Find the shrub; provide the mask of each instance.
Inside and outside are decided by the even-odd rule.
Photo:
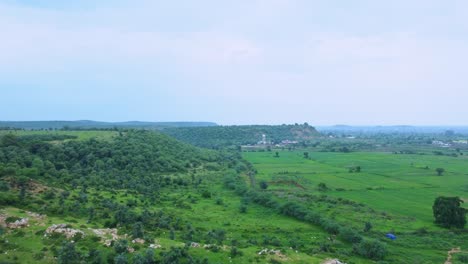
[[[340,237],[347,241],[351,243],[357,243],[361,242],[362,238],[360,234],[356,231],[352,229],[347,227],[342,227],[344,228],[340,228],[339,233]]]
[[[468,254],[464,253],[457,255],[457,260],[462,263],[468,263]]]
[[[321,225],[325,230],[326,231],[331,234],[337,235],[339,232],[340,226],[335,222],[331,220],[322,219],[321,224]]]
[[[240,213],[246,213],[247,211],[247,206],[245,204],[241,204],[239,210]]]
[[[318,190],[321,191],[327,191],[329,189],[325,183],[319,183],[318,186]]]
[[[364,232],[369,232],[372,228],[373,227],[371,222],[366,222],[364,228]]]
[[[238,256],[242,256],[243,254],[243,252],[238,249],[239,248],[233,246],[231,249],[230,254],[230,256],[234,258],[234,257]]]
[[[203,198],[211,198],[211,192],[210,192],[207,190],[203,190],[202,195]]]
[[[5,221],[7,223],[13,223],[19,220],[21,220],[21,218],[12,216],[10,216],[6,218]]]
[[[355,253],[364,257],[374,260],[380,260],[384,258],[387,253],[386,245],[380,241],[368,239],[366,239],[359,242],[361,243],[355,244],[353,249]]]
[[[268,188],[268,183],[265,181],[261,181],[260,184],[260,188],[264,190]]]

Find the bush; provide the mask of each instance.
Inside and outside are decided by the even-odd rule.
[[[457,260],[462,263],[468,263],[468,254],[464,253],[460,254],[457,255]]]
[[[247,206],[245,204],[241,204],[239,210],[240,213],[246,213],[247,211]]]
[[[211,192],[210,192],[207,190],[203,190],[202,195],[203,198],[211,198]]]
[[[319,183],[318,186],[318,190],[321,191],[327,191],[329,189],[325,183]]]
[[[364,228],[364,232],[369,232],[373,227],[372,223],[370,222],[366,222]]]
[[[346,241],[350,242],[351,243],[358,243],[362,241],[362,238],[360,234],[356,231],[352,229],[347,227],[342,227],[344,228],[340,228],[339,233],[340,237]]]
[[[354,245],[353,249],[355,253],[364,257],[374,260],[380,260],[384,258],[386,256],[387,252],[386,245],[380,241],[368,239],[364,239],[366,240],[363,240],[359,243]]]
[[[241,252],[237,247],[232,247],[230,252],[230,256],[233,258],[237,256],[242,256],[243,254],[242,250]]]
[[[264,190],[266,190],[268,187],[268,183],[265,181],[261,181],[260,184],[260,188]]]
[[[8,223],[13,223],[19,220],[21,220],[21,218],[12,216],[10,216],[6,218],[5,222]]]
[[[331,234],[336,235],[338,234],[340,230],[340,226],[335,222],[331,220],[322,219],[321,224],[321,225],[325,230],[326,231]]]

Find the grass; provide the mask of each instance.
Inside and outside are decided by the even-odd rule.
[[[258,172],[257,181],[265,181],[269,183],[268,191],[276,193],[279,197],[293,199],[302,199],[308,206],[342,223],[360,230],[365,222],[372,222],[374,226],[371,236],[382,237],[387,232],[395,232],[399,238],[395,241],[387,241],[392,255],[389,259],[407,259],[410,254],[416,263],[428,263],[443,262],[447,251],[454,247],[468,248],[467,234],[453,235],[450,231],[440,228],[433,223],[432,204],[437,196],[458,196],[467,201],[468,196],[468,176],[467,167],[468,157],[464,156],[455,157],[428,155],[404,155],[381,152],[354,152],[350,153],[316,152],[309,150],[288,151],[274,150],[270,152],[244,152],[243,157],[252,163]],[[349,173],[349,167],[360,166],[362,169],[360,173]],[[434,169],[439,167],[445,168],[445,174],[438,176]],[[319,183],[325,183],[328,189],[320,192],[317,187]],[[429,234],[414,234],[423,227]],[[292,181],[298,183],[304,190],[292,184],[284,184]],[[304,159],[303,151],[308,151],[310,159]],[[275,157],[275,151],[279,152],[279,158]],[[316,197],[329,197],[321,200]]]

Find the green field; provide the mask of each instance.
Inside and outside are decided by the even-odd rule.
[[[421,256],[413,260],[423,263],[443,262],[447,251],[454,247],[468,248],[468,240],[463,240],[466,236],[452,236],[451,232],[444,230],[433,223],[432,204],[437,196],[458,196],[467,202],[468,198],[468,174],[467,170],[468,158],[464,156],[454,157],[427,155],[404,155],[388,153],[368,152],[337,153],[331,152],[314,152],[309,150],[291,151],[272,150],[272,152],[244,152],[243,157],[252,163],[257,171],[256,181],[266,181],[269,185],[268,190],[278,196],[293,199],[300,197],[307,201],[308,196],[323,196],[336,199],[356,202],[359,206],[339,202],[332,204],[311,199],[307,206],[333,218],[338,222],[359,228],[367,221],[372,222],[376,236],[383,236],[387,232],[394,232],[400,237],[395,241],[389,242],[392,256],[388,258],[406,259],[411,254]],[[421,242],[429,239],[423,235],[412,234],[422,228],[428,233],[437,234],[438,245],[434,246],[432,242]],[[444,168],[446,173],[438,177],[435,169],[439,167]],[[323,182],[329,189],[319,191],[317,185]],[[349,172],[349,168],[361,166],[361,172]],[[309,152],[309,159],[304,158],[304,151]],[[275,157],[275,151],[278,151],[279,157]]]

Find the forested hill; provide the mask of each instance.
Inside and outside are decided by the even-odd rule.
[[[193,168],[197,168],[217,159],[217,153],[200,149],[178,141],[158,132],[136,130],[116,133],[110,140],[77,140],[53,141],[49,142],[40,135],[32,136],[17,136],[13,134],[7,134],[0,138],[0,176],[17,179],[22,176],[51,183],[79,185],[99,186],[112,189],[131,188],[142,192],[149,191],[158,184],[156,177],[149,176],[157,174],[185,172]]]
[[[230,126],[201,127],[181,128],[166,128],[161,131],[179,140],[198,146],[208,148],[216,148],[230,146],[236,146],[250,144],[255,144],[262,139],[262,135],[265,134],[267,138],[267,141],[271,141],[274,143],[278,143],[284,140],[290,140],[305,141],[318,136],[319,134],[315,128],[306,124],[284,125],[278,125],[274,126],[262,125]]]
[[[211,122],[143,122],[139,121],[119,122],[104,122],[85,120],[78,121],[0,121],[0,128],[11,128],[31,130],[67,129],[110,129],[114,128],[149,129],[160,129],[170,127],[190,127],[215,126],[218,124]]]

